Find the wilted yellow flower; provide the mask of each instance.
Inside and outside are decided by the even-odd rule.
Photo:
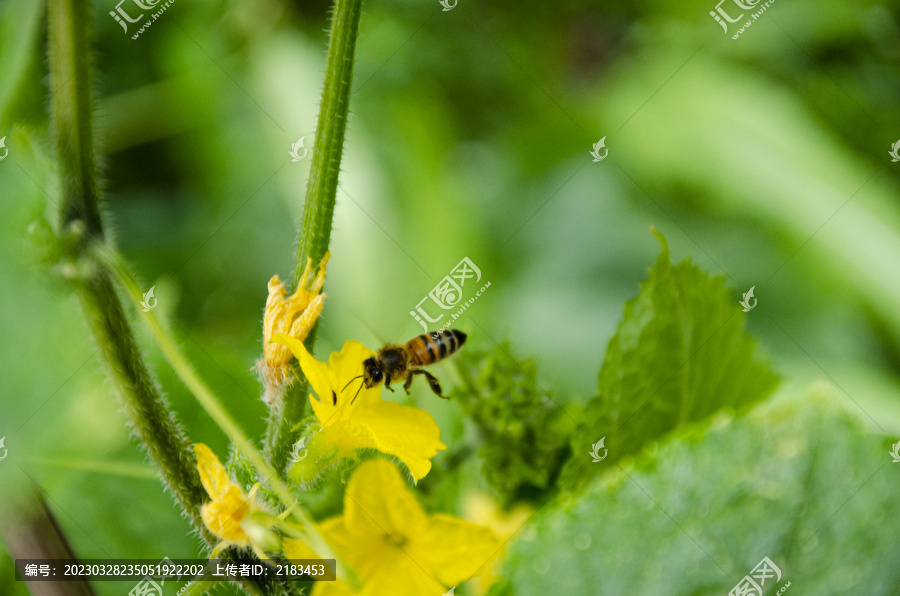
[[[361,375],[363,361],[375,355],[358,341],[346,341],[340,352],[331,354],[327,365],[311,356],[301,341],[277,334],[274,340],[288,346],[298,359],[302,370],[318,397],[310,396],[310,402],[321,427],[308,437],[304,459],[295,463],[289,472],[290,477],[301,484],[314,479],[323,468],[333,464],[360,448],[371,448],[396,457],[405,464],[416,482],[431,470],[431,458],[446,447],[440,440],[440,430],[432,416],[424,410],[381,399],[381,386],[365,387],[361,378],[355,383],[350,382]]]
[[[358,590],[343,582],[317,582],[313,592],[314,596],[441,596],[450,588],[471,578],[500,549],[500,540],[492,530],[445,514],[426,515],[394,465],[382,459],[365,461],[353,475],[347,485],[342,516],[324,521],[319,526],[319,532],[341,560],[354,570],[361,584]],[[310,551],[301,543],[296,545],[285,543],[285,555],[289,558],[308,558]]]
[[[289,365],[292,355],[287,346],[271,341],[276,334],[283,334],[302,342],[315,324],[321,312],[325,294],[320,294],[324,284],[327,262],[331,253],[326,253],[318,267],[318,273],[311,279],[311,259],[309,259],[294,294],[286,298],[286,288],[276,275],[270,279],[263,323],[263,358],[256,364],[266,390],[264,398],[268,405],[272,406],[292,376],[292,370]]]
[[[195,443],[194,448],[197,459],[197,466],[201,481],[211,500],[201,507],[201,518],[209,530],[220,539],[220,543],[213,552],[212,558],[226,547],[235,546],[243,548],[249,546],[262,558],[267,558],[265,551],[278,551],[282,545],[276,534],[269,529],[268,521],[272,516],[257,504],[255,498],[260,484],[255,485],[248,494],[244,493],[241,487],[232,482],[224,466],[209,447],[201,443]]]

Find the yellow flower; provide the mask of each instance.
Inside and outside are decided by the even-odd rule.
[[[201,443],[196,443],[194,449],[197,459],[197,466],[201,481],[211,501],[201,506],[201,518],[209,530],[221,540],[213,552],[212,558],[226,547],[233,546],[244,548],[250,546],[262,558],[267,558],[265,550],[275,551],[280,549],[281,543],[277,536],[269,529],[267,521],[271,516],[256,503],[255,497],[259,487],[259,483],[251,489],[249,495],[245,495],[242,489],[231,481],[224,466],[209,447]]]
[[[283,553],[286,560],[304,560],[321,559],[320,555],[313,551],[306,543],[301,540],[293,538],[287,538],[284,542]],[[316,596],[356,596],[357,592],[347,582],[340,580],[333,581],[319,581],[313,591]]]
[[[319,525],[319,532],[333,548],[340,559],[355,571],[362,586],[358,591],[345,582],[317,582],[313,596],[441,596],[450,588],[471,578],[488,562],[501,546],[500,540],[492,530],[443,514],[429,516],[423,511],[395,466],[381,458],[364,462],[349,480],[345,495],[343,516],[324,521]],[[308,558],[308,549],[295,551],[287,544],[284,553],[290,558]]]
[[[532,507],[522,504],[517,505],[509,511],[505,511],[490,497],[482,493],[475,493],[468,496],[465,500],[463,509],[467,518],[494,531],[502,540],[506,541],[525,525],[534,512]],[[485,594],[493,583],[500,577],[500,564],[506,550],[505,546],[500,548],[490,562],[486,564],[482,573],[470,587],[470,593],[477,595]]]
[[[311,279],[311,259],[309,259],[296,291],[293,295],[287,298],[285,287],[276,274],[270,279],[263,323],[263,358],[256,364],[266,390],[264,398],[270,406],[275,402],[286,384],[292,380],[293,372],[289,365],[291,360],[291,352],[286,346],[271,341],[276,334],[284,334],[299,341],[303,341],[317,321],[326,295],[320,293],[324,283],[327,262],[331,254],[327,252],[320,264],[315,278]]]
[[[334,464],[357,449],[370,448],[394,456],[406,465],[416,482],[431,470],[431,458],[446,447],[440,440],[440,430],[433,418],[428,412],[381,399],[381,386],[365,387],[361,378],[351,383],[355,377],[361,377],[363,360],[375,355],[356,340],[346,342],[340,352],[331,354],[327,365],[311,356],[301,341],[277,334],[273,339],[287,346],[297,357],[304,374],[318,397],[309,396],[312,409],[321,427],[307,438],[304,458],[294,464],[289,473],[296,482],[305,483],[313,480],[324,467]]]

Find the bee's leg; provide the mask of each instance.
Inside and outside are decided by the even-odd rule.
[[[403,387],[403,388],[408,396],[410,393],[410,389],[414,375],[414,373],[417,371],[411,370],[409,375],[408,375]]]
[[[390,386],[391,381],[390,374],[385,374],[384,378],[384,382],[385,388],[392,392],[396,391]]]
[[[415,373],[419,373],[424,375],[427,379],[431,389],[436,395],[443,399],[450,399],[447,397],[442,395],[441,387],[437,378],[433,375],[427,371],[423,370],[416,370]]]

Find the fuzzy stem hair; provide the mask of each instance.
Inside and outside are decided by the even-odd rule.
[[[326,69],[305,204],[296,255],[292,286],[296,289],[308,260],[318,264],[328,250],[348,114],[355,52],[363,0],[335,0],[326,64]],[[294,429],[304,416],[307,399],[308,383],[303,379],[289,386],[271,410],[266,436],[265,447],[266,454],[273,467],[283,474],[292,445],[300,436]],[[316,335],[317,325],[306,338],[305,344],[312,353]]]

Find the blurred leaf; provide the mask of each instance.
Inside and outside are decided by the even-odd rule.
[[[720,409],[746,407],[766,396],[774,389],[777,379],[768,365],[757,358],[755,341],[743,330],[743,315],[721,278],[713,278],[689,262],[672,266],[665,237],[655,234],[664,247],[638,297],[626,304],[624,318],[609,345],[599,376],[599,394],[585,406],[585,422],[571,442],[575,459],[569,462],[569,472],[587,464],[590,447],[604,436],[608,455],[603,466],[589,466],[589,471],[598,472],[625,456],[635,454],[651,441],[659,439],[679,426],[704,419]]]
[[[24,83],[31,67],[37,63],[37,44],[41,31],[41,19],[44,9],[44,3],[39,1],[6,2],[0,9],[0,131],[0,136],[6,133],[5,129],[10,119],[19,119],[12,116],[12,109],[18,101],[23,111],[19,116],[34,116],[38,111],[32,106],[26,106],[21,103],[23,98],[16,95]]]
[[[900,545],[900,480],[891,468],[890,439],[866,431],[858,417],[845,411],[830,389],[758,410],[745,418],[716,425],[712,430],[699,429],[665,445],[652,460],[640,462],[637,469],[598,478],[580,500],[538,513],[532,526],[521,531],[506,563],[507,585],[497,585],[492,594],[514,593],[520,596],[535,594],[616,594],[724,595],[766,555],[783,573],[780,586],[791,580],[803,594],[896,594],[897,568],[884,562],[894,559]],[[765,594],[775,594],[773,586],[765,584]]]
[[[786,285],[782,300],[796,299],[798,269],[803,275],[839,284],[876,310],[896,336],[900,336],[900,313],[895,298],[900,292],[900,260],[884,257],[900,252],[900,210],[896,204],[897,182],[889,175],[891,163],[887,153],[896,137],[887,123],[875,121],[872,116],[891,117],[898,110],[868,111],[831,80],[823,88],[805,89],[805,73],[785,74],[790,79],[800,78],[795,86],[784,86],[768,75],[699,53],[665,87],[666,102],[652,102],[628,123],[627,134],[621,136],[621,154],[629,172],[655,200],[664,200],[668,210],[691,208],[709,217],[693,227],[682,218],[695,241],[706,247],[735,278],[771,281],[768,287]],[[623,119],[633,112],[635,98],[647,95],[641,82],[669,75],[686,56],[667,62],[646,60],[613,85],[610,110]],[[735,231],[727,228],[743,218],[768,231],[764,244],[783,247],[782,253],[758,254],[744,242],[734,242]],[[806,104],[808,96],[817,96],[816,102],[848,104],[829,126]],[[858,149],[836,130],[849,125]],[[797,269],[780,271],[799,249]],[[877,136],[858,135],[869,126]],[[672,143],[691,149],[674,152]],[[660,131],[664,129],[667,142],[660,142]]]

